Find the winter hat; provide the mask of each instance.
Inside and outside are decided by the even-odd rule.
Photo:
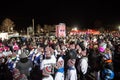
[[[9,49],[9,47],[5,46],[4,49],[4,51],[8,51]]]
[[[16,42],[13,47],[13,50],[19,50],[19,47]]]
[[[102,42],[99,46],[99,50],[100,52],[104,52],[107,46],[107,44],[103,42],[103,44]]]
[[[0,48],[0,52],[3,52],[3,48]]]
[[[22,58],[24,58],[28,57],[25,53],[24,51],[23,53],[21,53],[19,57]]]

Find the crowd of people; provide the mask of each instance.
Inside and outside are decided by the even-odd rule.
[[[85,34],[75,35],[63,37],[59,37],[52,38],[44,36],[42,37],[33,37],[25,38],[19,39],[21,38],[12,38],[8,40],[0,40],[0,80],[88,80],[88,75],[92,73],[94,74],[94,79],[92,80],[119,80],[120,76],[120,60],[119,62],[120,56],[120,33],[117,33],[117,36],[109,33],[102,33],[98,35],[89,34]]]

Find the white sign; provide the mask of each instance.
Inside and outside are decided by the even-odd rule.
[[[0,33],[0,38],[2,38],[2,40],[7,39],[8,39],[8,33]]]

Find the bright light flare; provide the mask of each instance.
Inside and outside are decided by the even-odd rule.
[[[76,26],[75,28],[71,29],[77,31],[78,30]]]
[[[120,30],[120,26],[118,26],[119,32]]]

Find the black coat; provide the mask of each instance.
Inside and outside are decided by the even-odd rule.
[[[0,80],[13,80],[13,76],[11,71],[9,70],[7,65],[3,63],[1,64],[0,65]]]

